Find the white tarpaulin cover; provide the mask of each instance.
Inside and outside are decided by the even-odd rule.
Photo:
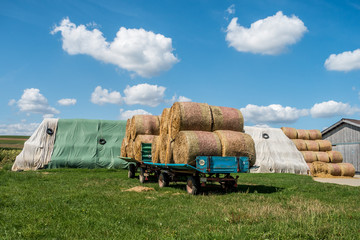
[[[37,129],[28,140],[24,143],[24,147],[21,153],[17,156],[15,161],[12,167],[12,171],[23,170],[36,170],[43,167],[50,161],[52,152],[53,150],[58,120],[59,119],[44,119],[40,125]]]
[[[306,174],[309,169],[300,151],[298,151],[294,143],[285,135],[281,129],[272,128],[268,128],[250,127],[244,126],[245,133],[249,134],[253,139],[255,143],[256,157],[256,161],[254,167],[250,172],[263,173],[285,173]]]

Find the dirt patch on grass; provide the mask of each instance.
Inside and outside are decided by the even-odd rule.
[[[134,187],[123,191],[134,192],[142,192],[155,191],[155,189],[154,188],[139,186],[135,186],[137,187]]]

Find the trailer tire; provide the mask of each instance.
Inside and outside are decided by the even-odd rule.
[[[158,183],[160,188],[166,187],[169,186],[169,177],[167,173],[165,172],[161,172],[158,179]]]
[[[128,178],[134,178],[135,176],[135,174],[136,168],[134,164],[129,164],[128,169]]]
[[[145,175],[144,177],[145,172],[145,168],[140,168],[139,180],[141,184],[142,182],[142,184],[145,183]]]
[[[188,176],[187,182],[186,189],[189,194],[193,195],[197,195],[199,193],[200,187],[199,179],[192,176],[190,176],[189,178]]]

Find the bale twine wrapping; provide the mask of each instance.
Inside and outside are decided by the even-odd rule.
[[[128,144],[127,138],[125,137],[124,136],[121,146],[121,157],[127,157],[127,152],[126,148]]]
[[[331,151],[332,149],[332,145],[330,141],[328,140],[315,140],[318,142],[319,146],[319,150],[322,151]]]
[[[308,140],[310,139],[308,130],[300,129],[295,130],[297,131],[297,138],[300,139]]]
[[[301,151],[307,151],[307,149],[306,145],[305,140],[301,139],[291,139],[295,145],[298,150]]]
[[[170,120],[171,124],[169,126],[169,133],[172,140],[176,138],[176,135],[181,131],[191,130],[198,131],[211,131],[212,122],[212,118],[211,111],[209,105],[205,103],[183,102],[177,102],[172,105],[170,112]]]
[[[161,115],[160,120],[160,134],[168,134],[168,130],[170,122],[169,120],[170,114],[170,108],[164,108]]]
[[[341,168],[339,164],[332,163],[328,163],[327,166],[328,168],[327,173],[333,176],[341,176]]]
[[[174,142],[173,149],[173,158],[175,163],[182,163],[186,164],[195,165],[195,160],[196,156],[221,156],[222,153],[220,140],[217,134],[213,132],[197,131],[182,131],[178,133],[178,134]]]
[[[302,155],[303,155],[304,159],[307,163],[313,163],[313,162],[317,161],[317,157],[315,152],[311,151],[301,151]]]
[[[212,106],[210,106],[211,111],[213,120],[212,131],[221,130],[230,130],[234,131],[243,132],[244,124],[244,119],[242,114],[240,110],[238,109],[226,107]]]
[[[320,131],[321,130],[314,129],[312,130],[308,130],[309,135],[309,139],[311,140],[315,140],[322,139],[322,135]]]
[[[162,134],[158,137],[160,138],[159,147],[159,159],[160,163],[164,163],[166,162],[166,158],[167,142],[170,141],[170,136],[167,134]]]
[[[134,142],[131,138],[126,147],[126,153],[127,157],[132,158],[134,158]]]
[[[250,166],[254,166],[256,158],[255,149],[255,145],[254,141],[251,136],[245,133],[227,130],[218,130],[214,132],[218,135],[221,143],[222,155],[223,157],[228,156],[245,156],[249,158],[249,160]]]
[[[313,140],[304,140],[306,145],[307,151],[319,151],[319,146],[318,142],[317,142]]]
[[[284,133],[289,139],[296,139],[297,137],[297,132],[295,128],[287,127],[281,127],[281,129]]]
[[[173,151],[174,141],[172,141],[171,142],[170,137],[166,145],[166,153],[165,162],[166,164],[170,163],[174,163],[173,158]]]
[[[152,158],[152,162],[155,163],[159,163],[159,153],[160,151],[159,147],[160,137],[158,136],[156,136],[153,138],[151,152]]]
[[[330,162],[329,155],[325,152],[315,152],[317,159],[317,161],[319,161],[323,162],[328,163]]]
[[[337,151],[329,151],[327,152],[331,163],[342,163],[343,161],[343,157],[341,153]]]
[[[137,135],[159,135],[160,127],[160,125],[159,116],[149,115],[136,115],[132,117],[130,127],[131,139],[135,139]]]
[[[142,159],[141,147],[141,143],[152,143],[153,139],[154,139],[155,135],[137,135],[135,140],[133,146],[134,157],[136,161],[141,161]]]
[[[131,119],[128,119],[126,125],[125,135],[128,142],[130,141],[131,137]]]
[[[341,170],[341,176],[343,176],[354,177],[355,173],[355,168],[352,164],[348,163],[340,163],[338,164]]]

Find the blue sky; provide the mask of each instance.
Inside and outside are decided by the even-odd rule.
[[[360,3],[356,1],[225,1],[185,1],[97,1],[93,0],[81,1],[29,1],[1,0],[0,5],[0,82],[1,86],[0,103],[0,134],[31,134],[44,117],[100,119],[125,119],[136,113],[161,114],[163,108],[168,107],[175,101],[205,102],[212,105],[240,108],[245,118],[245,125],[253,125],[277,127],[286,126],[309,129],[324,129],[342,118],[359,118],[360,36]]]

